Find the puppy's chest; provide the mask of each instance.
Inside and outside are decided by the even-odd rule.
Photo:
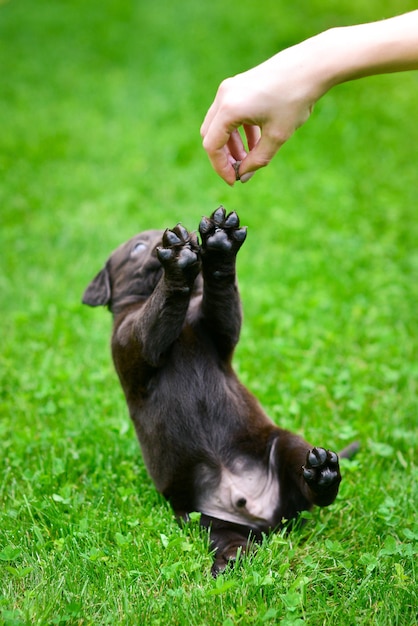
[[[209,516],[240,524],[244,524],[262,529],[277,526],[276,513],[280,504],[280,490],[278,474],[270,462],[268,467],[242,457],[235,460],[230,468],[222,467],[216,479],[213,470],[203,466],[198,473],[197,480],[201,486],[200,494],[197,502],[198,510]]]

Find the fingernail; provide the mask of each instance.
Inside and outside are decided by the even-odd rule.
[[[255,172],[248,172],[240,176],[240,179],[241,183],[245,183],[250,180],[253,176]]]

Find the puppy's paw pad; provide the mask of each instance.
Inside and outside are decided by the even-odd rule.
[[[163,236],[163,242],[164,246],[168,247],[169,246],[175,246],[180,245],[183,243],[181,238],[177,235],[177,233],[173,230],[166,229],[166,230]]]
[[[156,248],[158,258],[163,265],[171,261],[174,257],[174,252],[173,250],[169,248],[157,247],[157,250]]]
[[[198,255],[195,251],[188,247],[184,247],[179,253],[178,258],[178,265],[180,268],[184,268],[188,266],[198,262]]]
[[[221,206],[209,217],[203,217],[199,226],[199,231],[202,238],[202,246],[204,250],[211,250],[225,252],[233,252],[235,255],[246,238],[247,231],[245,227],[240,227],[239,217],[234,211],[227,215],[225,209]]]
[[[341,479],[339,468],[339,463],[338,456],[335,452],[327,450],[323,448],[314,448],[307,453],[306,462],[302,469],[304,478],[310,487],[316,491],[325,490],[334,485],[339,483]]]
[[[173,229],[166,229],[162,238],[162,246],[157,247],[157,255],[166,272],[174,272],[180,270],[180,272],[186,272],[188,278],[194,278],[200,270],[199,247],[197,237],[195,233],[189,233],[181,224],[177,224]]]

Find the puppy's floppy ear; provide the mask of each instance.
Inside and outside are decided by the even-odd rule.
[[[109,272],[106,265],[96,276],[91,282],[86,289],[83,296],[82,303],[92,306],[100,306],[109,304],[111,297],[111,292]]]

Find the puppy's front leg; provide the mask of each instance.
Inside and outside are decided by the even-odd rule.
[[[178,225],[171,230],[167,229],[163,235],[162,246],[157,248],[157,255],[164,269],[164,273],[154,291],[142,308],[128,316],[117,330],[116,335],[117,343],[128,346],[133,335],[140,347],[141,353],[141,358],[154,367],[159,366],[162,358],[171,345],[179,336],[182,329],[189,304],[191,293],[195,279],[200,270],[199,248],[197,238],[194,234],[190,234],[184,227]]]
[[[202,259],[202,272],[204,280],[204,288],[202,304],[202,309],[204,320],[210,331],[211,335],[222,355],[226,356],[231,353],[237,342],[239,337],[242,316],[239,295],[236,280],[236,255],[246,237],[246,228],[241,228],[237,214],[233,212],[227,215],[222,205],[209,218],[203,217],[198,228],[202,239],[201,255]]]

